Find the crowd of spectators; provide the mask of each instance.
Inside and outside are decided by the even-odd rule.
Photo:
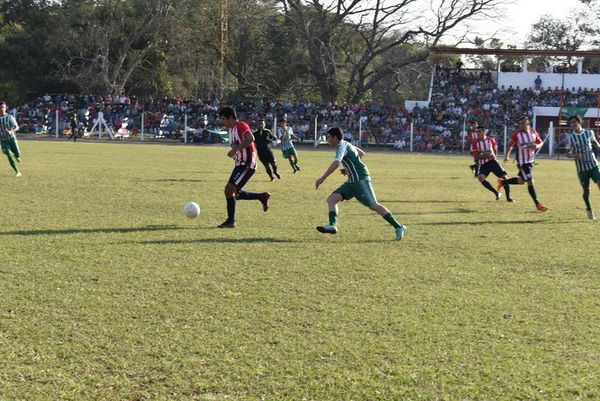
[[[465,122],[475,120],[487,127],[491,136],[500,137],[506,124],[509,133],[517,128],[519,117],[523,115],[533,116],[533,108],[537,106],[556,107],[598,107],[598,94],[600,89],[582,88],[572,88],[565,90],[543,87],[541,81],[535,82],[532,88],[509,87],[497,86],[490,71],[480,70],[456,70],[438,68],[436,73],[429,110],[424,116],[422,111],[418,114],[425,119],[416,124],[424,134],[439,135],[449,131],[453,134],[449,138],[455,138],[455,133],[462,132]]]
[[[500,137],[506,124],[509,132],[515,129],[520,115],[531,115],[535,106],[597,107],[599,89],[575,88],[564,91],[557,88],[544,88],[541,82],[532,83],[532,88],[498,87],[491,71],[437,67],[433,81],[432,97],[428,107],[416,107],[410,111],[402,107],[377,105],[320,104],[290,101],[227,101],[235,106],[240,117],[252,123],[264,117],[269,125],[276,119],[286,118],[300,141],[313,141],[315,129],[315,117],[317,117],[317,130],[321,136],[328,127],[339,126],[345,131],[347,138],[360,142],[362,146],[386,145],[405,150],[410,144],[410,126],[414,124],[414,150],[419,151],[433,151],[456,150],[463,148],[463,128],[473,119],[487,127],[491,136]],[[71,95],[47,95],[33,101],[16,107],[9,111],[17,117],[23,132],[52,132],[56,124],[55,117],[58,110],[59,128],[67,128],[73,115],[77,116],[81,133],[89,131],[100,110],[108,125],[117,130],[125,124],[132,135],[140,135],[143,112],[144,131],[148,138],[168,138],[182,140],[184,120],[188,127],[188,141],[193,142],[214,142],[222,140],[222,136],[213,134],[221,129],[217,111],[225,102],[217,99],[205,100],[189,100],[147,97]]]

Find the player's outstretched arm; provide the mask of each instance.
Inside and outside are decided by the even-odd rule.
[[[514,143],[515,142],[511,141],[505,155],[504,162],[508,162],[509,159],[511,154],[514,147]]]
[[[591,140],[592,144],[593,147],[600,151],[600,144],[596,138],[592,136]]]
[[[320,178],[316,180],[315,185],[317,189],[318,189],[321,184],[338,168],[341,162],[335,159],[325,172]]]

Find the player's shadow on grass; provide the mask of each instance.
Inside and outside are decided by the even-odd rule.
[[[27,230],[0,232],[0,236],[9,236],[7,235],[22,236],[49,235],[89,234],[102,233],[125,233],[148,232],[180,230],[184,230],[187,228],[170,225],[159,225],[157,226],[129,227],[101,228],[84,228],[62,229],[49,229]]]
[[[397,203],[416,204],[414,203],[423,204],[459,204],[474,203],[470,201],[465,201],[443,200],[437,199],[435,200],[380,200],[379,202],[383,204],[392,203]]]
[[[148,181],[157,182],[163,182],[182,183],[188,182],[191,183],[197,183],[206,182],[210,180],[196,179],[186,179],[180,178],[182,179],[162,179],[150,180]]]
[[[414,223],[414,225],[419,226],[425,226],[464,225],[498,225],[521,224],[564,224],[571,223],[568,221],[560,221],[538,220],[512,220],[510,221],[455,221],[433,222]]]
[[[226,244],[271,243],[291,243],[296,241],[289,239],[276,238],[268,237],[253,237],[249,238],[214,238],[192,239],[170,240],[167,239],[163,240],[156,240],[140,241],[137,243],[148,245],[148,244],[159,245],[191,244],[197,244],[201,243],[212,244],[217,243]]]

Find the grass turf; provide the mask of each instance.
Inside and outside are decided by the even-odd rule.
[[[514,205],[496,201],[468,172],[469,158],[372,153],[367,156],[378,198],[410,229],[406,239],[395,243],[393,228],[355,201],[341,204],[338,236],[322,236],[313,228],[328,219],[324,199],[344,178],[336,173],[317,192],[313,182],[330,163],[333,153],[299,150],[302,172],[293,176],[287,162],[279,161],[283,179],[271,184],[261,167],[246,189],[273,192],[273,208],[264,215],[258,202],[238,202],[238,229],[225,231],[213,228],[226,217],[222,190],[232,166],[222,146],[213,148],[42,142],[21,142],[23,177],[14,179],[5,160],[0,166],[4,212],[0,227],[0,399],[121,399],[277,400],[506,399],[600,399],[600,325],[599,224],[586,220],[573,162],[543,160],[535,171],[540,199],[552,209],[546,215],[535,211],[525,187],[513,187]],[[199,219],[187,220],[180,209],[190,199],[203,207]],[[600,193],[594,189],[592,200],[600,210]]]

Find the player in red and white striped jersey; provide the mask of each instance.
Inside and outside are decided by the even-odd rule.
[[[466,136],[466,140],[470,147],[473,143],[474,142],[478,140],[477,132],[477,128],[478,124],[476,120],[471,120],[470,123],[469,131],[467,131]],[[469,166],[473,173],[474,173],[475,177],[477,177],[477,168],[478,164],[477,160],[474,160],[474,164],[473,164]]]
[[[536,206],[537,210],[544,212],[549,209],[539,202],[534,184],[532,172],[537,150],[543,146],[543,142],[536,130],[531,128],[530,122],[528,116],[523,116],[520,120],[520,128],[512,135],[504,162],[507,162],[515,145],[517,149],[517,163],[519,170],[518,176],[510,179],[499,180],[498,185],[498,189],[513,184],[523,185],[526,181],[528,185],[528,191]]]
[[[235,167],[226,186],[224,191],[227,203],[227,220],[217,227],[222,228],[232,228],[236,227],[235,214],[236,199],[243,200],[258,200],[262,203],[265,213],[270,205],[270,200],[271,194],[267,192],[259,193],[255,193],[243,191],[242,189],[254,174],[256,170],[257,155],[256,148],[254,144],[254,137],[248,124],[244,121],[238,121],[235,109],[230,106],[225,106],[219,110],[219,116],[222,120],[224,125],[229,131],[229,141],[231,148],[227,154],[231,158],[235,160]]]
[[[498,162],[496,158],[497,152],[497,143],[493,138],[487,137],[485,128],[481,126],[477,126],[477,132],[478,140],[471,142],[471,153],[476,161],[478,166],[477,169],[477,175],[479,180],[485,188],[494,194],[497,200],[501,199],[501,194],[486,180],[490,173],[494,173],[499,179],[506,179],[506,173],[502,167]],[[506,194],[508,202],[512,202],[510,195],[510,190],[508,184]]]

